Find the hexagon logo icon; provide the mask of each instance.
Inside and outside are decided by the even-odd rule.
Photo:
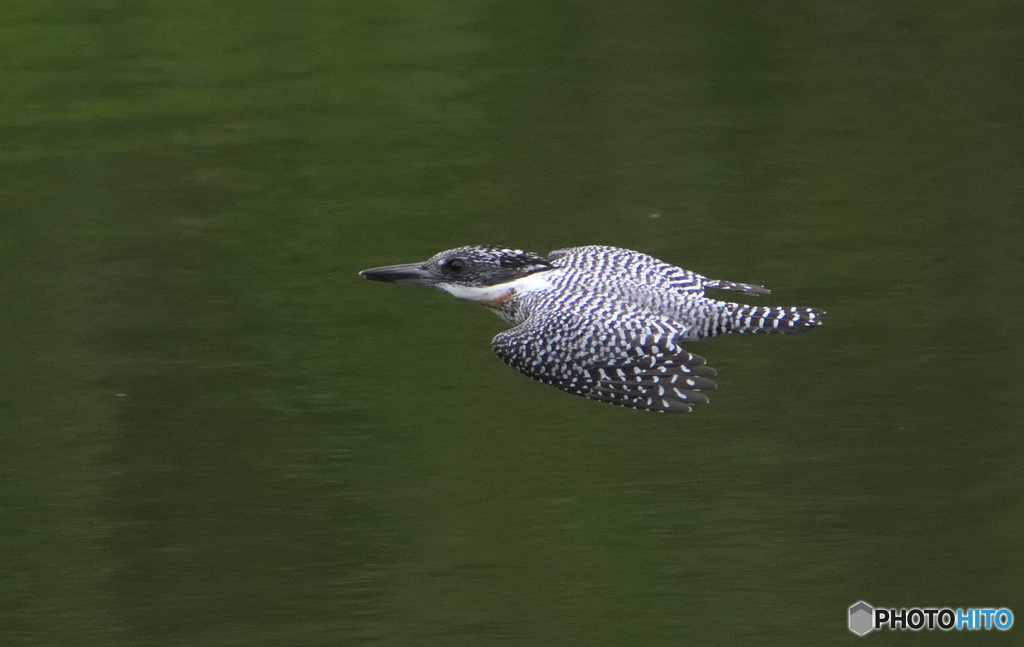
[[[873,608],[864,601],[860,601],[849,608],[849,630],[860,636],[865,635],[873,629]]]

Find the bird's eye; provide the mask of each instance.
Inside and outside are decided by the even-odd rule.
[[[459,273],[464,269],[465,265],[465,261],[460,258],[453,258],[447,260],[442,264],[443,268],[454,273]]]

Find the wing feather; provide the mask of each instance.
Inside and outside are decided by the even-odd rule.
[[[639,409],[668,412],[690,411],[693,405],[709,402],[706,393],[718,387],[711,378],[716,374],[703,358],[685,350],[677,341],[683,330],[668,318],[641,309],[629,308],[617,313],[613,319],[548,311],[536,313],[520,324],[497,335],[491,343],[495,353],[506,363],[531,378],[565,391],[596,400]]]
[[[600,276],[610,275],[622,278],[628,277],[635,282],[654,288],[679,292],[687,295],[702,296],[706,279],[701,275],[664,262],[646,254],[626,249],[607,246],[585,246],[555,250],[549,253],[548,258],[557,267],[568,267]]]
[[[658,289],[668,290],[691,296],[703,296],[705,288],[739,292],[750,295],[770,295],[770,289],[760,285],[713,279],[659,260],[649,255],[626,249],[607,246],[585,246],[555,250],[549,253],[548,258],[557,267],[569,267],[599,275],[606,273],[620,277],[627,276],[636,282]]]

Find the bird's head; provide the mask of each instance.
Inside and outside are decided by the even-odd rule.
[[[444,290],[458,297],[474,300],[483,300],[493,287],[501,285],[540,271],[551,269],[551,265],[545,258],[533,253],[503,247],[478,245],[460,247],[440,252],[424,262],[380,267],[361,271],[359,275],[368,280],[429,286]]]

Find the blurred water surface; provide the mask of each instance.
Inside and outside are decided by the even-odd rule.
[[[1024,18],[1016,3],[644,3],[506,3],[12,2],[0,27],[6,98],[0,105],[0,641],[5,645],[645,644],[823,644],[856,639],[846,628],[847,607],[861,598],[879,606],[1004,606],[1023,613],[1021,406],[1024,142]],[[432,292],[361,282],[362,267],[424,259],[442,248],[481,241],[540,251],[597,242],[639,249],[715,277],[769,285],[772,304],[820,306],[829,312],[824,328],[792,338],[721,338],[692,346],[720,371],[713,403],[688,416],[657,416],[605,406],[556,392],[513,373],[492,356],[488,341],[503,325],[478,307]]]

